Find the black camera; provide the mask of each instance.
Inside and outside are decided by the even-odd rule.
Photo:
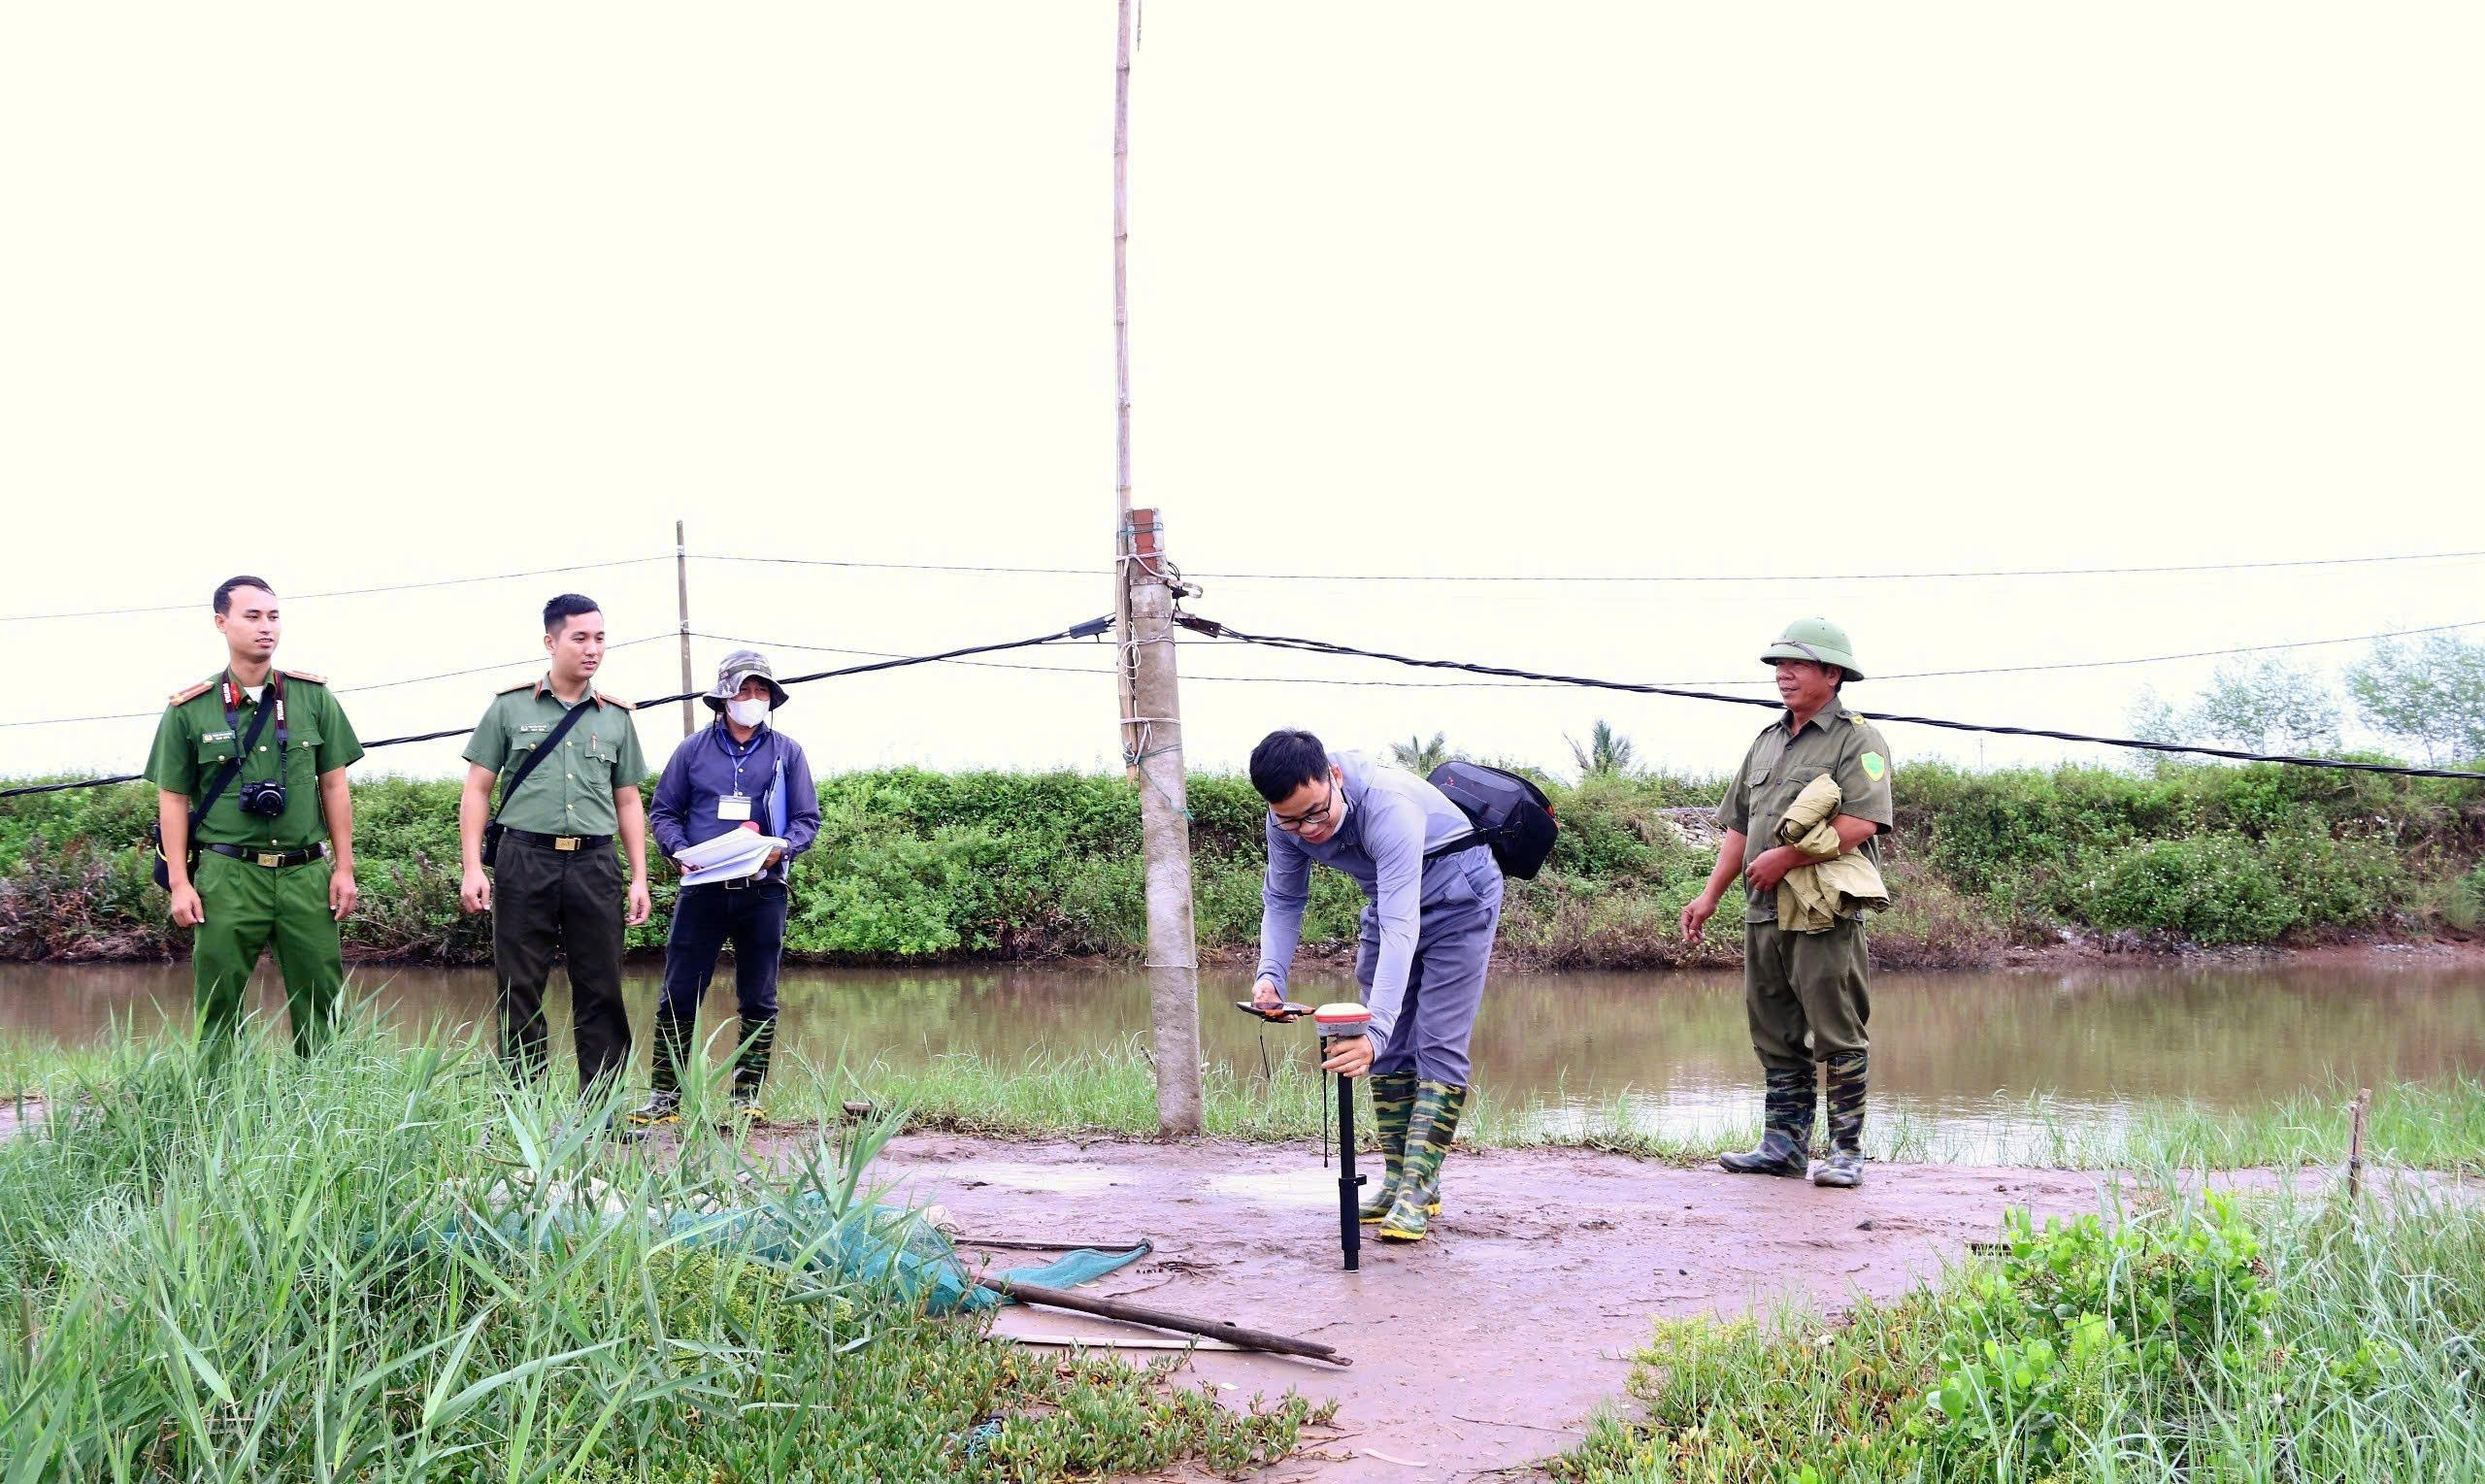
[[[242,811],[248,814],[264,817],[280,817],[286,808],[286,793],[284,784],[278,780],[244,781],[240,786],[238,804]]]

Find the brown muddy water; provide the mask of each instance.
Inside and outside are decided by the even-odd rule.
[[[2186,1099],[2211,1109],[2250,1110],[2298,1093],[2474,1072],[2485,1066],[2485,971],[2410,966],[2157,968],[2106,971],[1878,974],[1873,988],[1873,1090],[1880,1111],[1927,1130],[1938,1155],[1974,1159],[2034,1125],[2099,1130],[2144,1105]],[[1745,1035],[1740,979],[1728,973],[1503,974],[1490,983],[1474,1039],[1476,1079],[1498,1102],[1545,1105],[1540,1117],[1558,1125],[1622,1101],[1635,1123],[1681,1136],[1757,1120],[1757,1074]],[[1148,1026],[1145,976],[1123,971],[1039,968],[913,972],[788,970],[781,986],[780,1040],[817,1063],[917,1065],[946,1053],[977,1052],[1011,1070],[1039,1053],[1072,1054],[1119,1045]],[[118,1023],[153,1035],[189,1005],[188,966],[0,966],[0,1039],[87,1042]],[[352,984],[391,1025],[487,1024],[493,984],[486,972],[361,968]],[[1202,992],[1208,1056],[1255,1071],[1261,1055],[1257,1025],[1229,1006],[1249,988],[1242,973],[1209,973]],[[654,965],[632,965],[627,975],[633,1022],[645,1034],[657,989]],[[1352,998],[1344,976],[1300,973],[1291,993],[1300,1001]],[[702,1024],[732,1017],[728,960]],[[256,982],[261,1012],[282,1019],[282,994],[270,969]],[[556,974],[549,1006],[555,1028],[567,1027],[566,989]],[[1308,1032],[1273,1029],[1267,1039],[1278,1054]]]

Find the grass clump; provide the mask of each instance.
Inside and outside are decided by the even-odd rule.
[[[813,1149],[791,1171],[751,1166],[726,1141],[695,1137],[663,1160],[609,1138],[604,1108],[511,1089],[491,1062],[449,1044],[400,1045],[366,1025],[306,1062],[250,1038],[217,1070],[182,1047],[123,1042],[47,1079],[50,1116],[0,1144],[1,1449],[8,1479],[707,1480],[1057,1479],[1198,1462],[1228,1472],[1284,1456],[1310,1411],[1297,1396],[1240,1414],[1172,1386],[1171,1368],[1037,1355],[990,1337],[981,1319],[933,1317],[884,1276],[847,1276],[762,1262],[734,1247],[692,1247],[668,1235],[666,1215],[817,1198],[835,1223],[880,1222],[860,1174],[890,1122]]]
[[[1556,1478],[1578,1481],[2109,1480],[2219,1484],[2286,1479],[2453,1479],[2473,1477],[2485,1457],[2485,1411],[2477,1406],[2478,1329],[2485,1305],[2473,1277],[2485,1265],[2485,1219],[2468,1201],[2443,1201],[2404,1184],[2368,1211],[2301,1204],[2283,1195],[2247,1209],[2228,1197],[2163,1192],[2128,1209],[2042,1225],[2012,1212],[2000,1251],[1891,1304],[1861,1303],[1840,1321],[1794,1310],[1762,1321],[1665,1320],[1636,1363],[1629,1388],[1645,1415],[1599,1419],[1583,1445],[1551,1464]]]

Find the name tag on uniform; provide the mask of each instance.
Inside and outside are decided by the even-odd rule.
[[[536,734],[548,733],[551,729],[550,724],[527,724],[518,726],[515,730],[520,734]]]
[[[211,742],[234,740],[236,734],[229,730],[203,734],[200,740],[205,742]]]
[[[751,817],[752,801],[748,796],[737,794],[719,796],[717,804],[717,819],[724,821],[748,821]]]

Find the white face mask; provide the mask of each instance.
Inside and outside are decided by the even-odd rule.
[[[756,727],[768,717],[772,706],[767,698],[746,699],[734,699],[727,702],[728,714],[734,722],[745,727]]]

